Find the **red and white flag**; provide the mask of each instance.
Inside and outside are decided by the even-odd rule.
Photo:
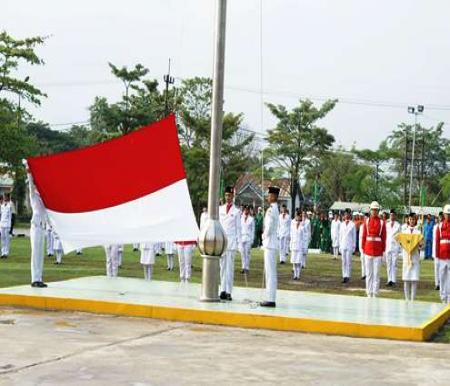
[[[198,228],[193,211],[183,165],[174,115],[170,115],[165,119],[118,138],[88,147],[61,153],[27,159],[28,166],[37,189],[45,206],[49,220],[61,239],[65,253],[81,248],[99,245],[182,240],[196,240],[198,235]]]

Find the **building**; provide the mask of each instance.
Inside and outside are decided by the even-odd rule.
[[[278,186],[280,189],[279,201],[280,205],[285,204],[290,211],[292,200],[290,194],[290,188],[291,186],[290,179],[286,178],[274,179],[266,179],[262,182],[260,177],[247,173],[238,178],[235,184],[235,201],[237,205],[249,205],[256,208],[262,205],[263,199],[262,193],[266,199],[268,187],[273,186]],[[299,196],[296,200],[296,207],[298,207],[300,202]],[[267,204],[264,200],[265,205],[267,206]]]
[[[2,174],[4,175],[0,175],[0,195],[2,195],[5,193],[11,193],[11,192],[13,188],[13,179],[8,175],[10,174]]]

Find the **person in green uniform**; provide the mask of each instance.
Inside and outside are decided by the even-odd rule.
[[[320,227],[321,225],[320,220],[315,212],[312,216],[311,223],[311,235],[310,248],[313,249],[318,249],[320,246],[320,237],[321,231]]]
[[[326,215],[323,213],[321,213],[320,220],[320,248],[322,253],[331,253],[331,231],[330,222]]]
[[[262,245],[262,241],[263,223],[264,218],[262,209],[260,206],[257,213],[255,217],[255,234],[253,246],[254,248],[259,247]]]

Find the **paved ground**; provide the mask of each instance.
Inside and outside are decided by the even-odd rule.
[[[155,320],[95,315],[80,313],[48,312],[6,308],[0,308],[0,385],[126,385],[257,384],[313,384],[350,385],[354,384],[415,385],[445,385],[450,378],[450,346],[443,344],[397,342],[382,340],[361,339],[292,333],[251,330],[167,322]]]

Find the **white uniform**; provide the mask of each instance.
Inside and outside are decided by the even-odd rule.
[[[233,286],[234,276],[234,259],[240,243],[241,235],[241,230],[240,211],[236,206],[232,204],[227,213],[227,203],[219,207],[219,214],[220,222],[223,228],[227,238],[227,248],[220,260],[221,291],[231,295]]]
[[[119,259],[119,245],[107,245],[109,246],[105,246],[106,260],[106,273],[108,277],[117,277],[118,275]]]
[[[202,212],[200,218],[200,231],[206,223],[206,222],[209,217],[207,212]]]
[[[302,268],[306,268],[306,263],[309,244],[310,244],[312,235],[311,230],[311,225],[310,220],[307,218],[302,220],[304,229],[303,232],[304,239],[302,257]]]
[[[290,231],[291,219],[289,213],[283,213],[279,215],[278,235],[279,241],[279,256],[280,262],[285,263],[287,259],[287,257],[289,250],[289,243]]]
[[[433,228],[433,232],[432,251],[432,255],[434,262],[434,273],[435,285],[436,287],[440,286],[439,271],[439,265],[440,261],[436,256],[436,232],[437,228],[439,225],[439,223],[436,223]]]
[[[255,225],[254,218],[249,215],[241,214],[241,232],[240,249],[242,264],[242,270],[249,270],[251,255],[251,248],[254,240],[255,230]]]
[[[180,279],[182,282],[186,282],[190,280],[191,276],[192,266],[192,257],[195,243],[189,243],[183,242],[185,243],[176,243],[179,261],[180,275]]]
[[[416,247],[416,250],[412,253],[411,258],[412,265],[409,264],[408,253],[404,250],[402,250],[403,264],[402,274],[402,278],[404,282],[404,289],[405,299],[413,301],[415,297],[417,289],[417,283],[420,277],[420,249]],[[416,227],[412,227],[408,226],[402,233],[411,234],[421,234],[420,230]]]
[[[63,251],[62,241],[57,233],[53,231],[54,245],[54,251],[56,255],[56,261],[59,265],[60,264],[62,263]]]
[[[343,278],[351,278],[352,256],[356,248],[356,228],[354,222],[350,220],[347,221],[343,221],[340,226],[339,239],[339,247],[342,257],[342,274]]]
[[[32,210],[32,214],[30,230],[31,256],[31,271],[32,283],[37,282],[43,282],[44,245],[45,228],[46,218],[46,211],[41,198],[34,185],[31,175],[29,175],[29,187],[30,203]]]
[[[155,243],[150,242],[140,243],[140,250],[141,254],[140,259],[140,263],[142,264],[144,271],[144,276],[145,280],[151,280],[152,276],[152,269],[155,262]]]
[[[10,247],[10,234],[12,218],[12,208],[10,202],[4,202],[0,207],[0,221],[1,243],[1,256],[8,256]]]
[[[331,222],[331,235],[333,254],[336,259],[338,257],[339,243],[339,235],[341,223],[340,219],[336,220],[333,219]]]
[[[276,254],[279,247],[277,233],[278,229],[279,213],[277,203],[272,203],[265,213],[263,234],[262,235],[262,242],[264,250],[264,264],[266,288],[266,300],[272,302],[276,302],[277,278],[277,269]]]
[[[387,271],[387,278],[388,282],[396,283],[396,269],[397,259],[401,251],[401,245],[396,241],[395,236],[401,232],[401,226],[399,222],[395,221],[388,220],[386,223],[386,247],[385,252]]]
[[[291,259],[290,261],[293,265],[294,275],[294,279],[299,279],[300,277],[302,265],[302,258],[304,249],[305,239],[305,229],[304,225],[302,221],[298,221],[295,219],[291,222],[290,233],[290,241]]]
[[[124,246],[122,243],[120,246],[119,244],[118,251],[118,267],[120,268],[122,265],[123,260]]]
[[[176,248],[175,244],[173,242],[169,241],[168,241],[166,242],[165,243],[165,251],[167,259],[167,269],[171,271],[173,270],[174,266],[174,256]]]
[[[47,255],[49,256],[53,256],[54,254],[54,240],[53,231],[51,226],[48,222],[46,225],[46,237]]]

